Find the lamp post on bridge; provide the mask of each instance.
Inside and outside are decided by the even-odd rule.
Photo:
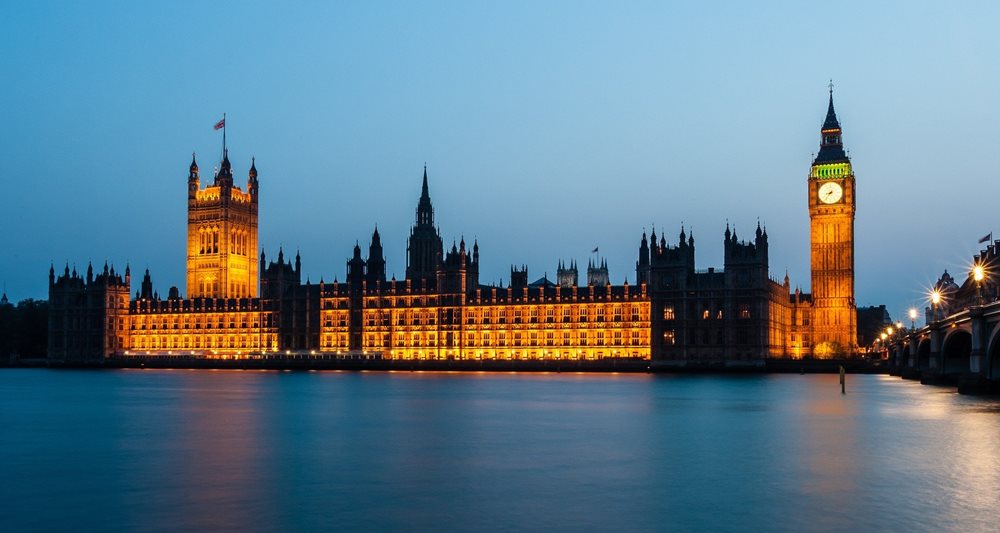
[[[911,320],[911,331],[916,329],[915,328],[915,321],[917,317],[917,312],[916,308],[911,307],[908,312],[910,320]]]
[[[985,277],[985,270],[982,264],[975,264],[972,271],[973,278],[976,283],[977,297],[977,301],[979,306],[983,306],[982,286],[982,282]]]

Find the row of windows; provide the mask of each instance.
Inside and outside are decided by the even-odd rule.
[[[261,315],[254,313],[246,313],[242,314],[195,315],[139,316],[132,319],[131,329],[148,330],[184,329],[245,328],[256,328],[261,327]],[[266,313],[263,317],[263,327],[271,327],[272,315]]]
[[[131,349],[136,350],[190,349],[237,348],[268,348],[276,345],[276,339],[274,335],[178,335],[162,336],[136,335],[131,338]]]
[[[585,331],[556,333],[551,331],[542,333],[536,332],[523,333],[519,332],[475,333],[465,333],[464,346],[502,347],[507,346],[636,346],[645,345],[649,343],[648,330],[622,330],[589,332]],[[459,334],[444,333],[440,335],[432,333],[419,333],[391,335],[387,333],[368,333],[363,336],[363,345],[368,348],[379,347],[427,347],[444,346],[457,346],[459,338]],[[322,342],[323,348],[347,348],[348,344],[348,334],[324,334]]]
[[[611,349],[539,350],[535,349],[521,350],[505,350],[475,349],[463,350],[427,350],[413,349],[391,350],[386,357],[394,359],[417,359],[421,360],[438,359],[483,360],[592,360],[626,358],[649,358],[649,350],[629,348],[617,350]]]

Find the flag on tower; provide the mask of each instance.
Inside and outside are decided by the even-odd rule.
[[[214,125],[214,130],[218,130],[224,128],[225,126],[225,118],[223,118]]]
[[[979,239],[978,243],[983,243],[988,242],[992,240],[992,232],[990,232],[990,233],[980,239]]]
[[[598,249],[600,248],[596,247],[592,250],[592,253],[598,253]]]

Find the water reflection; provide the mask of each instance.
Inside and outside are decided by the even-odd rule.
[[[8,460],[0,463],[0,530],[88,530],[546,529],[893,530],[990,529],[1000,497],[1000,402],[959,396],[950,391],[879,376],[849,376],[847,395],[841,395],[836,376],[760,376],[734,377],[554,374],[129,371],[125,372],[0,371],[0,393],[10,400],[0,405],[0,445]]]

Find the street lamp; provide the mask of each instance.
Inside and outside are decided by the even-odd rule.
[[[982,306],[982,289],[981,285],[985,277],[985,270],[982,264],[977,264],[974,265],[972,272],[973,278],[975,280],[977,289],[977,296],[978,304]]]
[[[938,308],[942,300],[942,296],[939,290],[936,289],[931,292],[930,296],[931,304],[931,320],[936,322],[938,319]]]
[[[916,308],[911,307],[909,310],[908,314],[911,321],[911,330],[915,329],[915,321],[917,317],[917,312]]]

